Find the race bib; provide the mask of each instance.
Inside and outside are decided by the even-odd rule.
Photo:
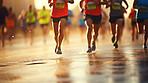
[[[96,5],[95,2],[88,2],[87,5],[87,10],[92,10],[96,9]]]
[[[147,12],[147,7],[142,7],[140,10],[141,13],[147,13],[148,11]]]
[[[64,9],[65,5],[65,2],[62,0],[56,0],[55,7],[55,8],[60,9]]]
[[[116,10],[120,10],[121,8],[120,3],[114,3],[112,6],[112,8]]]

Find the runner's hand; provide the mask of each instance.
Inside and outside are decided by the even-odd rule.
[[[84,12],[85,9],[81,9],[81,12]]]
[[[127,5],[126,9],[128,9],[129,6]]]
[[[50,3],[49,5],[50,9],[53,5],[53,3]]]
[[[68,2],[72,4],[74,3],[74,0],[69,0]]]

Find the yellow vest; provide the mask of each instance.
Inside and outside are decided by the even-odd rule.
[[[36,22],[36,18],[34,14],[34,11],[29,12],[28,10],[27,15],[26,23],[35,23]]]
[[[38,12],[39,22],[39,24],[48,24],[50,20],[50,11],[46,10],[42,10]]]

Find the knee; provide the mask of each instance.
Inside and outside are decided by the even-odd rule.
[[[92,32],[92,30],[88,30],[87,33],[87,34],[91,34]]]
[[[92,27],[88,27],[87,31],[88,29],[88,32],[92,32]]]
[[[66,23],[66,19],[61,19],[60,27],[65,27]]]
[[[57,37],[58,36],[58,32],[55,32],[55,37]]]

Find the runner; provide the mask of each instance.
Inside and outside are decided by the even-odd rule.
[[[52,7],[53,5],[52,12],[52,16],[51,16],[53,20],[53,24],[55,37],[56,44],[55,51],[57,54],[62,54],[61,45],[63,40],[64,34],[65,33],[63,33],[65,28],[66,22],[68,18],[68,2],[73,3],[74,3],[74,0],[69,0],[71,1],[65,0],[53,0],[53,3],[51,2],[52,0],[48,0],[49,6],[50,7]]]
[[[141,35],[144,31],[144,38],[143,36],[144,39],[143,44],[143,48],[147,48],[146,42],[147,44],[148,30],[148,0],[134,0],[133,8],[138,9],[137,16],[137,20],[139,28],[139,32]],[[144,28],[145,25],[145,30]]]
[[[129,15],[129,19],[131,19],[131,25],[132,31],[131,29],[132,37],[132,41],[134,41],[136,37],[136,40],[138,40],[138,33],[137,26],[136,13],[136,9],[135,11],[132,7],[130,14]]]
[[[15,24],[15,19],[16,21],[15,15],[12,11],[12,8],[10,6],[8,13],[8,15],[6,23],[7,28],[8,32],[8,34],[9,42],[12,43],[12,38],[14,38],[14,34]]]
[[[35,26],[36,18],[36,14],[34,10],[32,10],[32,5],[29,5],[28,12],[27,10],[26,17],[27,17],[26,20],[27,26],[27,30],[28,30],[31,41],[30,44],[31,46],[33,43],[33,30]]]
[[[112,38],[113,46],[116,48],[118,48],[118,41],[120,37],[120,32],[122,31],[120,31],[123,26],[124,16],[123,17],[124,10],[123,12],[124,9],[122,5],[122,3],[123,1],[126,5],[127,6],[126,9],[128,8],[128,4],[127,4],[126,0],[108,0],[108,3],[107,8],[110,7],[110,17],[109,22],[111,23],[112,35],[113,35]],[[116,25],[118,25],[117,27],[117,31],[116,29]]]
[[[5,46],[4,39],[4,29],[6,22],[5,24],[6,20],[5,18],[9,15],[8,14],[7,8],[3,6],[3,0],[0,0],[0,26],[1,40],[1,46],[4,47]]]
[[[84,10],[82,6],[83,6],[83,2],[85,1],[86,5],[85,3],[85,12],[86,16],[85,14],[86,18],[85,17],[87,29],[88,30],[87,34],[88,48],[87,53],[89,53],[93,51],[95,51],[96,47],[96,44],[95,43],[98,36],[99,25],[101,21],[102,16],[101,15],[101,4],[105,4],[106,2],[106,0],[102,0],[105,2],[101,2],[101,0],[82,0],[80,2],[80,7],[82,10],[83,11]],[[92,38],[92,29],[94,33],[93,37],[93,41]],[[92,48],[91,46],[92,43]],[[94,28],[93,26],[94,24]]]
[[[24,36],[25,42],[26,44],[27,40],[27,27],[26,18],[25,14],[26,16],[26,11],[24,10],[22,10],[20,15],[18,17],[19,24]]]
[[[40,12],[39,10],[38,14],[39,24],[41,25],[42,33],[44,38],[44,42],[46,45],[46,42],[47,30],[50,19],[50,12],[47,10],[46,9],[44,5],[43,8]]]

